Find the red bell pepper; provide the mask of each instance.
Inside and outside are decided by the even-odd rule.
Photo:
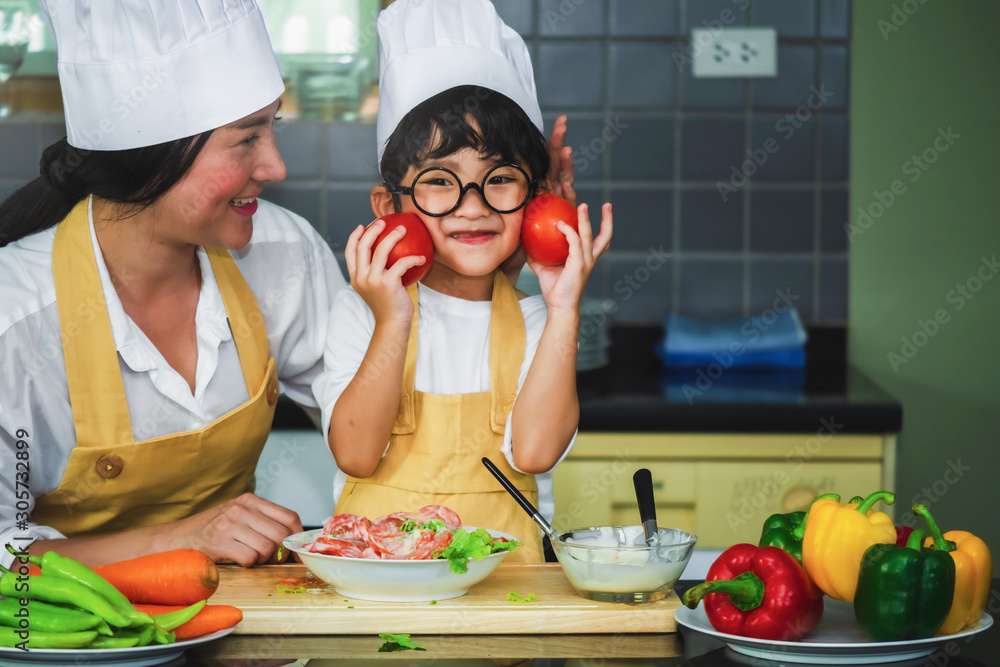
[[[895,545],[899,547],[905,547],[911,534],[912,534],[915,528],[903,525],[895,525],[896,537]]]
[[[771,546],[758,547],[751,544],[737,544],[724,551],[710,568],[704,583],[694,586],[684,594],[683,603],[693,610],[703,598],[706,614],[715,629],[724,633],[761,639],[785,641],[796,640],[808,635],[819,621],[823,611],[823,594],[812,582],[801,565],[785,551]]]

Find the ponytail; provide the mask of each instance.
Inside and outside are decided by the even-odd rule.
[[[136,205],[142,208],[150,205],[177,183],[189,169],[211,135],[210,131],[198,135],[151,146],[119,151],[95,151],[73,147],[63,138],[45,149],[40,160],[40,176],[16,191],[0,204],[0,247],[58,224],[80,200],[92,194],[118,203]]]

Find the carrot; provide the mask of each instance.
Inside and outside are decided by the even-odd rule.
[[[215,564],[207,554],[195,549],[178,549],[149,555],[93,568],[118,589],[133,603],[176,605],[189,605],[209,598],[219,586],[219,573]]]
[[[193,619],[175,629],[176,641],[189,639],[232,627],[242,621],[243,613],[239,608],[227,605],[206,605]],[[183,609],[187,605],[169,605],[135,604],[138,610],[153,616]]]

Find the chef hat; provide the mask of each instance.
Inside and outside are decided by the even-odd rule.
[[[74,147],[97,150],[121,150],[149,146],[190,136],[234,122],[273,103],[284,91],[283,80],[257,0],[39,0],[57,44],[58,71],[63,97],[68,143]]]
[[[379,14],[377,21],[379,81],[379,104],[377,122],[378,160],[380,164],[387,141],[402,118],[417,105],[439,93],[460,85],[476,85],[496,91],[510,98],[522,108],[530,120],[542,131],[543,123],[537,97],[530,57],[522,38],[502,21],[490,0],[398,0]]]

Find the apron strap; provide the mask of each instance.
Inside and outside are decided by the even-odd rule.
[[[219,286],[243,372],[249,396],[253,397],[258,391],[264,379],[269,358],[269,350],[265,324],[257,300],[228,250],[216,248],[205,248]]]
[[[78,446],[103,446],[134,443],[134,437],[115,342],[90,234],[89,197],[80,201],[56,228],[53,251],[53,272],[70,401]]]
[[[56,229],[53,251],[53,270],[69,394],[78,446],[106,446],[134,443],[134,436],[112,328],[90,233],[90,204],[91,196],[77,204]],[[228,251],[206,248],[225,305],[249,395],[255,397],[264,381],[268,362],[268,343],[264,320],[253,294]],[[266,390],[277,398],[277,384]]]
[[[414,308],[410,334],[408,340],[405,361],[400,402],[395,423],[392,430],[392,434],[410,434],[414,432],[416,426],[415,393],[415,368],[416,364],[419,323],[418,290],[417,282],[406,288]]]
[[[506,422],[517,393],[519,376],[526,349],[526,331],[522,313],[515,290],[502,272],[498,270],[495,275],[491,309],[490,333],[491,429],[494,433],[504,434]],[[418,347],[419,312],[417,283],[408,287],[408,293],[414,306],[414,313],[408,340],[400,403],[392,434],[413,434],[415,427],[415,370]]]
[[[514,289],[502,271],[497,270],[495,276],[492,305],[490,332],[491,414],[491,427],[494,433],[504,434],[507,419],[517,394],[519,377],[526,351],[526,330],[522,312]]]

